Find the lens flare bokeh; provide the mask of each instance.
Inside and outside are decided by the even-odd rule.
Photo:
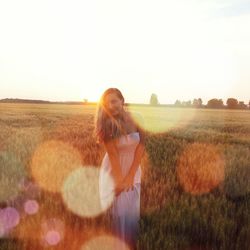
[[[65,225],[63,221],[57,218],[52,218],[48,219],[41,224],[41,243],[46,247],[57,245],[59,243],[64,239],[65,227]]]
[[[0,209],[0,237],[3,237],[11,231],[11,229],[18,225],[20,221],[20,216],[18,211],[13,207],[7,207],[3,209]]]
[[[197,110],[189,108],[190,109],[180,108],[171,108],[158,106],[142,107],[136,107],[128,106],[128,109],[131,114],[134,121],[141,127],[146,131],[154,133],[163,133],[175,128],[180,128],[188,125],[195,115]]]
[[[33,155],[31,164],[31,168],[32,174],[38,184],[43,188],[49,191],[54,192],[60,192],[65,180],[72,171],[77,168],[81,165],[81,156],[77,149],[66,143],[58,140],[49,140],[39,145]]]
[[[102,236],[98,236],[93,238],[85,243],[80,249],[81,250],[101,250],[99,249],[106,250],[130,250],[129,246],[124,242],[120,239],[116,237],[108,235],[104,235]]]
[[[181,185],[185,191],[190,193],[196,195],[207,193],[218,186],[222,182],[224,181],[225,175],[225,165],[224,156],[215,145],[209,144],[198,143],[194,143],[186,147],[180,156],[177,167],[177,174],[179,181]]]
[[[100,205],[99,192],[99,186],[98,182],[99,178],[99,169],[95,167],[81,167],[73,171],[68,177],[65,181],[62,190],[62,196],[65,204],[70,211],[80,216],[85,217],[91,217],[99,215],[103,211]]]
[[[26,201],[25,201],[24,205],[24,209],[26,213],[32,215],[32,214],[36,214],[37,213],[39,209],[39,205],[37,201],[35,200],[28,200]]]
[[[45,236],[46,242],[50,245],[55,245],[59,243],[61,239],[60,233],[59,232],[54,230],[51,230],[47,232]]]

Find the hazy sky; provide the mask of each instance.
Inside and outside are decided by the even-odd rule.
[[[235,97],[242,101],[248,102],[250,98],[250,1],[236,0],[108,0],[69,1],[57,0],[1,0],[0,5],[0,98],[20,98],[65,101],[80,101],[86,98],[90,101],[97,101],[104,90],[109,87],[117,87],[122,91],[127,102],[148,103],[151,93],[156,93],[160,103],[174,103],[176,99],[186,101],[201,97],[205,103],[212,98],[222,98],[225,104],[227,97]]]

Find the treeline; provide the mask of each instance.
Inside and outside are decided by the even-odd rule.
[[[204,106],[202,99],[200,98],[196,99],[193,99],[193,101],[189,100],[188,101],[184,101],[176,100],[174,104],[174,106],[179,107],[186,107],[205,108],[226,109],[224,108],[233,109],[250,109],[250,100],[248,104],[246,104],[242,101],[239,101],[235,98],[228,98],[225,104],[224,103],[222,99],[215,99],[217,98],[210,99]]]
[[[97,103],[93,102],[88,102],[85,98],[83,102],[77,101],[54,101],[36,100],[28,99],[10,98],[0,99],[0,103],[25,103],[42,104],[62,104],[79,105],[85,104],[92,105],[92,104],[94,105]]]
[[[135,103],[125,103],[126,106],[155,106],[178,107],[182,107],[203,108],[226,109],[250,109],[250,100],[248,104],[246,104],[242,101],[238,101],[237,99],[233,98],[228,98],[225,104],[224,104],[222,99],[218,99],[214,98],[209,100],[207,104],[203,104],[203,102],[201,98],[185,101],[176,100],[174,104],[160,104],[156,95],[154,94],[151,98],[149,104]],[[87,101],[89,100],[85,99],[81,102],[73,101],[52,101],[36,100],[26,99],[10,98],[6,98],[4,99],[0,99],[0,103],[24,103],[47,104],[58,104],[81,105],[95,105],[98,103],[94,102],[89,102]]]
[[[201,98],[191,100],[185,101],[176,100],[174,104],[172,105],[167,105],[161,104],[159,103],[157,95],[154,93],[152,93],[150,98],[149,103],[152,106],[158,106],[156,105],[165,106],[184,107],[204,108],[226,109],[250,109],[250,99],[248,104],[246,104],[242,101],[239,101],[235,98],[228,98],[225,104],[224,104],[222,99],[213,98],[208,101],[207,104],[203,104],[203,102]]]

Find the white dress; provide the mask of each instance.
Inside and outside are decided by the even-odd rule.
[[[114,236],[118,237],[121,241],[126,243],[130,247],[135,247],[139,232],[140,206],[141,177],[141,166],[139,165],[134,178],[134,189],[132,190],[122,192],[117,196],[114,195],[114,185],[111,185],[110,178],[111,165],[107,151],[102,161],[100,170],[99,181],[99,186],[100,200],[101,206],[104,210],[108,208],[109,213],[111,221],[111,228]],[[122,174],[125,177],[129,170],[134,159],[135,150],[140,141],[140,137],[139,132],[134,132],[127,135],[124,135],[119,138],[117,146],[118,147],[120,163]],[[124,250],[129,248],[115,245],[114,249]]]

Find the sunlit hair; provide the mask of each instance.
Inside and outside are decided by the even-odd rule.
[[[97,105],[97,108],[95,116],[95,122],[94,135],[98,144],[109,140],[115,138],[119,137],[124,134],[126,134],[126,132],[120,123],[120,120],[124,120],[124,116],[123,115],[119,116],[119,119],[115,118],[109,111],[106,104],[106,96],[111,93],[115,93],[119,99],[123,101],[123,105],[124,103],[124,98],[120,90],[116,88],[107,88],[109,89],[105,90],[100,99]]]

